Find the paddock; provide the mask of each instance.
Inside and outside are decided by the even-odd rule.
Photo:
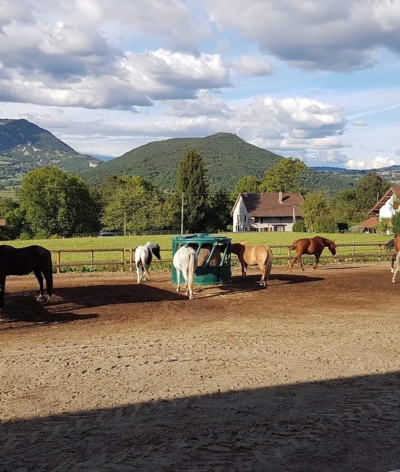
[[[0,317],[1,372],[0,401],[0,470],[66,470],[255,471],[276,470],[299,471],[343,470],[386,471],[400,468],[400,328],[399,317],[400,283],[391,283],[390,262],[359,264],[333,263],[291,272],[285,266],[273,266],[268,289],[258,287],[259,270],[249,268],[247,282],[242,282],[239,268],[233,271],[233,284],[196,287],[193,301],[175,291],[170,272],[152,272],[152,280],[138,285],[134,273],[57,274],[54,278],[53,302],[43,306],[34,300],[37,290],[35,276],[8,277],[5,311]]]

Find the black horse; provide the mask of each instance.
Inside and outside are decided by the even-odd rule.
[[[0,296],[0,308],[4,308],[4,301],[6,277],[9,275],[25,275],[33,272],[38,280],[40,288],[40,295],[37,300],[40,301],[49,301],[52,295],[53,283],[53,274],[51,252],[45,248],[37,245],[33,245],[22,248],[17,248],[7,245],[0,245],[0,285],[1,289]],[[47,297],[44,296],[43,277],[46,281],[46,285]]]

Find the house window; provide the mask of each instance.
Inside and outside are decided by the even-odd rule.
[[[284,232],[285,230],[285,225],[275,225],[274,227],[274,231]]]

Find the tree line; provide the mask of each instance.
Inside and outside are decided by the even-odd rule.
[[[180,232],[213,232],[232,229],[231,211],[238,194],[244,192],[268,192],[301,193],[305,199],[302,208],[304,220],[297,224],[297,230],[305,229],[312,232],[335,232],[341,223],[351,227],[366,219],[369,211],[391,185],[375,173],[368,174],[359,180],[355,189],[344,190],[333,197],[324,192],[309,192],[304,184],[304,175],[307,168],[301,160],[289,158],[280,160],[275,166],[266,171],[263,179],[248,175],[239,180],[234,191],[229,193],[223,188],[216,192],[211,192],[205,163],[197,150],[191,149],[185,152],[178,169],[174,191],[167,191],[139,176],[107,176],[98,187],[89,187],[79,176],[69,174],[56,167],[46,167],[29,172],[25,177],[17,194],[17,201],[7,198],[0,198],[0,217],[6,219],[6,228],[3,236],[7,239],[43,239],[53,237],[70,237],[75,233],[95,233],[101,230],[118,231],[125,230],[129,233],[169,230]]]

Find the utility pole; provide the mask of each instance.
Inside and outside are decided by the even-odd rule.
[[[181,233],[183,236],[184,228],[184,194],[182,190],[181,207]]]

